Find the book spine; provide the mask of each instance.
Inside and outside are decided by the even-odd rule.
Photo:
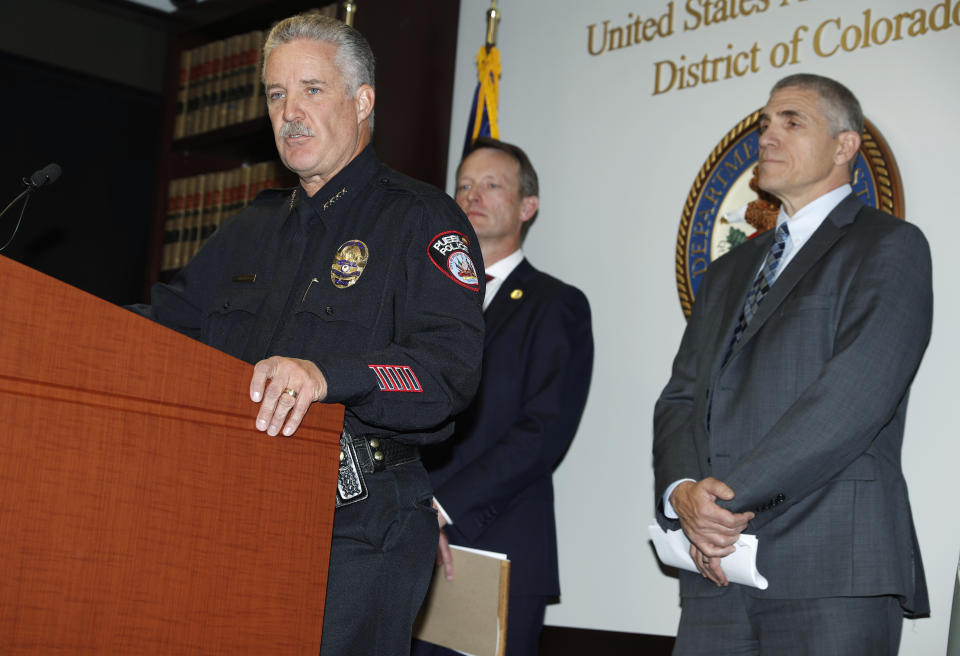
[[[191,50],[189,54],[190,64],[190,72],[188,81],[187,102],[184,136],[190,136],[197,133],[198,119],[202,96],[201,84],[203,69],[201,58],[203,51],[202,46]]]
[[[212,49],[209,80],[210,78],[210,85],[207,129],[214,130],[223,127],[222,116],[223,100],[223,76],[225,44],[224,39],[211,43]]]
[[[201,243],[201,237],[205,218],[204,217],[206,209],[204,205],[206,188],[208,174],[202,174],[198,176],[198,184],[196,194],[196,204],[197,210],[191,231],[191,243],[189,251],[189,257],[185,264],[196,255]]]
[[[186,265],[192,257],[192,248],[196,231],[196,221],[199,214],[199,176],[187,177],[184,205],[178,264],[178,268]]]
[[[210,111],[210,96],[212,88],[211,74],[212,76],[214,51],[213,42],[202,45],[202,61],[200,79],[200,98],[198,112],[197,134],[205,132],[209,129]]]
[[[210,238],[217,228],[221,219],[224,172],[215,172],[206,175],[205,186],[203,221],[200,234],[199,248]]]
[[[174,139],[178,139],[186,136],[186,126],[190,73],[190,50],[183,50],[180,55],[180,65],[178,77],[178,83],[176,113],[174,123]]]
[[[170,181],[167,203],[167,212],[164,227],[164,237],[161,255],[161,271],[165,272],[178,269],[178,252],[183,205],[183,179],[175,179]]]
[[[238,122],[237,112],[236,83],[238,44],[237,35],[226,40],[224,51],[224,61],[221,86],[221,126],[227,126]]]
[[[261,31],[255,31],[250,34],[249,48],[247,56],[248,62],[248,71],[246,88],[247,110],[246,110],[248,120],[266,115],[266,106],[262,91],[261,75],[262,57],[262,51],[265,34]]]

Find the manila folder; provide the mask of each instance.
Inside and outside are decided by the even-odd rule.
[[[413,634],[416,638],[475,656],[500,656],[505,648],[510,561],[504,555],[451,545],[454,563],[454,578],[449,582],[444,576],[442,566],[437,566],[426,598],[414,625]]]

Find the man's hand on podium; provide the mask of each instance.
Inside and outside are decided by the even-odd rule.
[[[282,431],[284,436],[291,436],[296,431],[312,403],[324,400],[327,393],[327,385],[323,374],[312,361],[278,356],[274,356],[256,363],[250,385],[250,396],[253,401],[261,404],[256,421],[256,428],[274,437]]]

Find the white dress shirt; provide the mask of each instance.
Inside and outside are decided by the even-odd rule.
[[[486,288],[485,295],[482,307],[484,312],[492,301],[503,282],[523,259],[524,255],[522,249],[518,249],[504,258],[488,266],[485,266],[485,271],[488,276],[493,276],[493,279],[486,283]]]
[[[792,216],[788,216],[782,205],[776,222],[778,228],[783,222],[787,222],[790,233],[775,279],[779,276],[796,254],[801,249],[830,213],[844,198],[852,192],[852,187],[848,184],[844,184],[816,199],[800,209]]]

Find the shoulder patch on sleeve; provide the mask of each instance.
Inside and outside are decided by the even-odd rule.
[[[479,281],[476,268],[469,254],[469,237],[458,231],[450,230],[438,234],[431,239],[427,249],[430,259],[441,272],[458,284],[473,291],[479,291]]]

